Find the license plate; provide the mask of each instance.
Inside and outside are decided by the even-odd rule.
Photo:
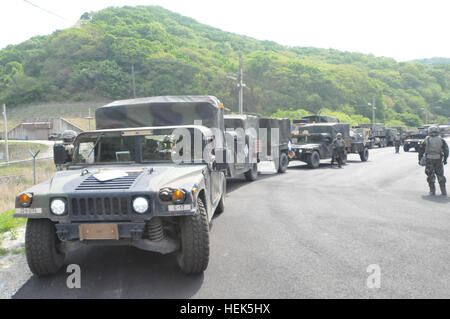
[[[81,241],[86,240],[119,240],[118,224],[83,224],[79,226],[79,233]]]
[[[169,212],[175,212],[188,211],[192,210],[192,205],[169,205]]]

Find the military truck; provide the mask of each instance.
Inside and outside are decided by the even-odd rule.
[[[370,137],[370,141],[369,148],[374,148],[372,147],[378,146],[379,148],[383,148],[387,146],[387,142],[385,124],[383,123],[372,123],[370,124],[360,124],[353,128],[367,128],[371,130]]]
[[[395,137],[396,137],[398,133],[397,129],[393,128],[386,128],[386,138],[387,146],[394,146]]]
[[[306,124],[325,123],[339,123],[340,121],[336,117],[321,115],[314,115],[310,116],[305,116],[300,119],[296,120],[293,121],[293,124]]]
[[[291,130],[291,123],[289,119],[267,118],[259,118],[259,125],[261,132],[265,131],[267,138],[261,137],[262,145],[261,143],[260,161],[274,161],[275,169],[280,173],[285,173],[289,165],[289,154],[292,148],[292,144],[290,139],[291,135],[290,128]]]
[[[407,128],[404,126],[392,126],[388,128],[395,129],[396,129],[400,136],[402,143],[403,143],[406,138],[407,138],[408,134]]]
[[[320,161],[326,159],[331,159],[333,154],[332,143],[338,133],[341,133],[346,143],[346,153],[343,162],[346,163],[348,153],[355,153],[360,155],[361,161],[366,162],[369,157],[368,147],[363,140],[356,136],[351,137],[349,124],[341,123],[321,123],[317,124],[309,124],[299,127],[299,130],[292,132],[292,150],[290,156],[290,160],[298,160],[307,163],[310,168],[317,169],[320,165]]]
[[[226,133],[227,145],[232,148],[234,157],[232,161],[236,164],[228,166],[227,175],[229,178],[233,178],[239,175],[244,174],[246,181],[253,181],[257,179],[258,175],[259,149],[259,118],[251,115],[224,115],[224,122]]]
[[[74,142],[74,151],[71,162],[64,162],[67,157],[64,147],[56,148],[54,156],[55,164],[64,165],[65,169],[58,172],[49,180],[34,186],[19,194],[15,202],[15,217],[28,218],[25,240],[26,256],[31,271],[38,276],[54,274],[62,267],[66,253],[84,246],[94,245],[133,246],[143,250],[165,254],[174,253],[181,270],[187,274],[200,274],[207,268],[209,257],[209,225],[214,214],[223,212],[226,188],[227,148],[216,141],[224,137],[223,110],[218,99],[212,97],[183,96],[179,97],[156,97],[114,102],[96,111],[97,130],[79,134]]]

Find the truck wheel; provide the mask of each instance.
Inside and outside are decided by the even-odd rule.
[[[369,151],[366,147],[364,150],[365,151],[363,151],[359,153],[361,161],[364,162],[366,162],[368,160],[369,156]]]
[[[255,181],[257,179],[258,175],[258,168],[256,163],[255,162],[252,166],[252,169],[248,171],[244,174],[247,181]]]
[[[408,146],[404,146],[404,152],[409,152],[409,147]]]
[[[197,211],[195,215],[183,217],[180,224],[181,236],[181,248],[177,256],[177,261],[181,269],[185,274],[192,275],[203,273],[207,268],[209,261],[209,226],[207,213],[203,202],[201,198],[197,198]]]
[[[283,152],[280,156],[279,163],[278,173],[286,173],[287,169],[289,165],[289,160],[287,154]]]
[[[63,265],[65,257],[65,253],[60,251],[58,246],[61,243],[56,234],[56,229],[53,222],[47,219],[29,219],[26,226],[25,243],[26,258],[31,272],[37,276],[47,276],[57,273]]]
[[[307,161],[308,166],[313,169],[315,169],[319,168],[320,164],[320,156],[318,152],[313,152],[312,154],[308,156]]]

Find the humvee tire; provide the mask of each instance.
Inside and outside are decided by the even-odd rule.
[[[307,159],[307,163],[310,168],[315,169],[319,168],[320,164],[320,156],[318,152],[316,151],[309,155],[308,155]]]
[[[181,243],[181,247],[179,253],[178,251],[177,260],[179,266],[184,273],[190,275],[202,274],[207,268],[209,261],[209,225],[207,213],[203,202],[201,198],[197,198],[197,211],[195,215],[183,217],[180,224],[181,236],[180,235]]]
[[[47,219],[28,219],[26,228],[25,241],[25,248],[27,263],[32,273],[39,277],[51,275],[57,273],[63,265],[65,257],[65,253],[59,251],[58,246],[60,242],[56,234],[56,229],[53,222]]]
[[[289,161],[288,157],[286,153],[282,152],[280,156],[279,161],[278,173],[286,173],[287,169],[289,165]]]
[[[366,162],[368,160],[369,156],[369,151],[366,147],[364,150],[365,151],[363,151],[359,153],[361,161],[364,162]]]
[[[247,181],[255,181],[257,179],[258,175],[258,170],[257,163],[254,163],[251,170],[248,171],[244,174]]]
[[[405,152],[409,152],[409,147],[408,146],[404,146],[404,150]]]

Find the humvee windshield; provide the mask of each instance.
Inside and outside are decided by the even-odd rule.
[[[73,164],[117,164],[150,163],[175,163],[173,155],[178,152],[178,158],[189,153],[189,163],[196,162],[204,162],[202,154],[202,150],[195,152],[194,147],[194,134],[190,131],[191,141],[183,142],[183,136],[178,134],[173,134],[174,130],[154,130],[153,132],[141,133],[146,135],[136,135],[123,132],[90,133],[79,137],[75,143],[75,147],[73,159]],[[191,148],[185,150],[184,146]],[[186,157],[182,157],[185,163]]]
[[[312,143],[322,143],[326,141],[326,135],[322,134],[314,133],[315,134],[305,135],[299,135],[294,137],[298,140],[295,142],[299,144]]]
[[[411,139],[425,139],[426,137],[426,136],[419,134],[415,135],[412,135],[408,138]]]

